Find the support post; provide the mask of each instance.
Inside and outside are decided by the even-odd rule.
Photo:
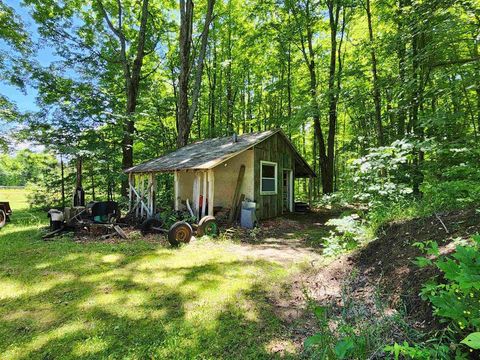
[[[197,219],[199,219],[199,213],[200,203],[199,205],[200,190],[201,176],[199,172],[196,172],[194,177],[193,188],[193,200],[194,212]]]
[[[133,173],[128,173],[129,192],[129,212],[131,212],[133,207],[133,192],[132,187],[134,187],[133,178]]]
[[[202,175],[203,181],[203,189],[202,208],[202,217],[204,217],[206,213],[206,209],[207,191],[207,180],[208,182],[207,175],[207,171],[203,171]]]
[[[179,209],[179,186],[178,171],[175,171],[174,174],[174,207],[177,212]]]
[[[293,170],[290,170],[289,175],[289,195],[290,193],[289,202],[289,211],[292,212],[294,211],[294,191],[295,185],[294,181],[295,181],[294,177],[294,173]]]
[[[154,174],[150,173],[148,175],[148,180],[147,191],[146,196],[147,194],[147,206],[148,210],[147,212],[147,216],[150,217],[153,215],[153,175]]]
[[[136,187],[137,185],[136,199],[136,205],[137,203],[136,212],[136,218],[139,218],[140,216],[140,210],[141,206],[140,201],[141,197],[140,180],[140,175],[136,174],[134,178],[135,178],[134,183]]]
[[[140,197],[140,203],[142,203],[144,198],[145,190],[145,179],[143,174],[141,174],[140,177],[140,189],[139,193]],[[144,214],[144,207],[142,206],[140,206],[140,217],[143,218]]]
[[[208,215],[214,216],[214,170],[209,168],[208,173],[208,188],[209,186],[208,193],[208,197],[209,195],[208,202]]]
[[[151,174],[152,178],[152,211],[151,215],[153,216],[156,212],[156,202],[157,184],[157,179],[156,174],[153,173]]]

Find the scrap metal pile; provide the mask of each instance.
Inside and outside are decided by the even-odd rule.
[[[122,230],[121,225],[118,221],[120,218],[120,210],[117,202],[111,201],[99,201],[87,203],[85,206],[80,204],[71,207],[67,207],[62,211],[55,209],[48,210],[48,216],[50,219],[50,231],[42,237],[48,239],[67,231],[73,231],[77,234],[86,234],[100,236],[105,239],[115,235],[126,238],[126,233]]]
[[[77,161],[76,186],[73,196],[72,207],[65,207],[63,211],[56,209],[50,209],[47,214],[50,219],[50,231],[41,238],[48,239],[67,231],[73,231],[77,234],[84,234],[100,236],[104,239],[117,235],[123,238],[127,237],[119,222],[121,214],[118,203],[114,201],[95,201],[85,204],[85,193],[82,186],[82,161],[79,157]]]

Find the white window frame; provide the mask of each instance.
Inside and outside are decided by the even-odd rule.
[[[278,180],[278,165],[276,162],[264,161],[260,161],[260,195],[275,195],[277,194]],[[263,180],[262,182],[263,176],[263,167],[264,163],[266,165],[273,165],[274,167],[274,180],[275,190],[273,191],[263,191],[262,186],[263,188]],[[271,178],[265,178],[268,179],[273,179]]]

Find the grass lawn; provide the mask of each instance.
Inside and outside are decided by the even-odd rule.
[[[231,243],[200,240],[178,249],[172,249],[155,242],[139,239],[115,244],[102,242],[78,243],[67,237],[46,242],[41,240],[40,228],[48,223],[45,213],[32,212],[27,207],[22,190],[0,190],[0,199],[11,201],[13,210],[12,222],[0,230],[0,359],[85,359],[90,358],[129,359],[162,358],[175,359],[255,359],[276,357],[269,349],[279,339],[283,324],[274,316],[265,296],[271,285],[279,282],[294,270],[273,262],[253,258],[230,251]]]

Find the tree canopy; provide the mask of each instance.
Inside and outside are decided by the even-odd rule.
[[[20,8],[1,3],[0,37],[3,45],[0,55],[1,81],[23,88],[26,82],[37,92],[35,111],[19,113],[14,100],[1,96],[1,121],[16,121],[22,125],[16,136],[21,140],[44,145],[52,152],[72,157],[82,154],[99,175],[108,170],[114,192],[125,194],[125,180],[122,169],[199,139],[280,127],[285,131],[320,176],[314,181],[314,195],[356,188],[354,160],[389,151],[400,143],[409,143],[409,150],[391,183],[409,187],[415,195],[422,196],[428,188],[445,180],[444,166],[458,165],[459,150],[475,151],[480,127],[480,7],[478,1],[351,0],[247,1],[232,0],[217,2],[210,0],[172,2],[156,0],[132,1],[125,0],[63,1],[24,0],[21,4],[23,18],[16,13]],[[46,47],[53,51],[56,57],[47,64],[35,60],[34,52]],[[34,22],[38,35],[33,40],[24,26],[25,22]],[[384,179],[389,169],[380,169],[380,177]]]

